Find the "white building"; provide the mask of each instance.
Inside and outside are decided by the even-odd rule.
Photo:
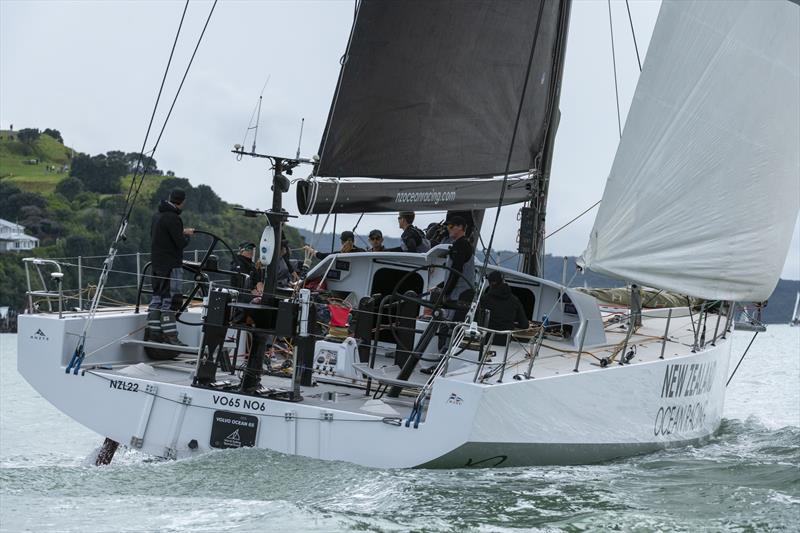
[[[39,238],[24,234],[24,226],[13,223],[4,219],[0,219],[0,253],[19,251],[25,251],[30,250],[38,246]]]

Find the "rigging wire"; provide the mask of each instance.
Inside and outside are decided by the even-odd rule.
[[[620,111],[619,98],[617,74],[615,51],[614,40],[613,25],[610,0],[607,0],[608,6],[609,21],[610,27],[611,43],[614,78],[616,101],[616,107],[618,123],[618,129],[620,138],[622,137],[621,122],[621,115]]]
[[[76,375],[85,354],[84,350],[85,346],[86,333],[91,326],[99,306],[103,290],[108,278],[108,272],[113,266],[114,259],[116,255],[118,243],[126,238],[125,234],[131,214],[149,169],[149,165],[145,165],[141,175],[137,178],[135,173],[132,179],[123,215],[115,238],[110,247],[108,255],[103,264],[103,269],[100,274],[95,294],[77,346],[67,367],[66,371],[74,370]],[[214,11],[218,0],[215,0],[209,13],[180,83],[153,147],[148,153],[152,156],[155,152],[162,137],[182,88]],[[164,76],[166,77],[174,52],[188,5],[187,0],[184,9]],[[163,78],[153,115],[155,114],[163,89],[164,81]],[[144,143],[145,146],[150,132],[153,120],[152,115]],[[144,156],[144,148],[140,153],[140,163]],[[138,179],[138,183],[134,190],[134,185]]]
[[[542,17],[545,2],[540,2],[536,26],[533,34],[533,38],[524,81],[514,125],[507,158],[501,190],[496,213],[489,241],[488,250],[491,250],[500,213],[502,208],[506,186],[508,179],[512,156],[527,90],[539,33]],[[489,253],[484,257],[480,278],[482,279],[485,275],[489,260]]]
[[[545,236],[545,240],[546,239],[552,236],[568,226],[580,218],[602,202],[602,200],[598,200],[598,201],[569,221],[549,234]]]
[[[629,0],[625,0],[627,11],[631,29],[632,36],[636,54],[638,66],[640,73],[642,70],[642,66],[635,33],[630,9],[629,4]]]
[[[130,201],[131,196],[137,177],[138,172],[141,167],[144,157],[144,153],[160,100],[178,41],[190,0],[186,0],[178,27],[161,82],[157,96],[148,125],[135,170],[126,197],[126,209]],[[126,216],[126,211],[120,223],[122,224]]]

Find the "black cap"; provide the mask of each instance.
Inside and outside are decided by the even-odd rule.
[[[492,271],[487,277],[488,281],[492,284],[500,283],[504,281],[504,279],[502,273],[498,271]]]
[[[466,228],[467,224],[466,220],[462,216],[454,215],[447,218],[446,224],[449,225],[461,226]]]
[[[355,236],[353,232],[351,231],[345,231],[341,233],[341,237],[340,238],[342,242],[344,242],[348,240],[355,241]]]
[[[175,189],[170,192],[169,201],[175,204],[181,203],[186,199],[186,194],[184,190],[180,189]]]
[[[383,237],[382,232],[378,229],[374,229],[372,230],[371,230],[368,236],[370,239],[375,238],[381,238]]]
[[[239,244],[239,248],[242,250],[251,250],[257,248],[256,244],[246,241]]]

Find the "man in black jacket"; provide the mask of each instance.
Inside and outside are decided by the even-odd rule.
[[[162,201],[152,219],[151,228],[151,268],[153,295],[148,310],[148,325],[145,336],[145,340],[181,346],[186,346],[178,339],[175,312],[182,306],[182,269],[183,249],[188,245],[190,237],[194,232],[193,228],[184,228],[180,215],[185,202],[186,193],[182,190],[176,189],[171,192],[168,201]]]
[[[480,303],[482,308],[490,312],[488,327],[495,330],[515,330],[528,328],[529,320],[521,302],[512,292],[510,287],[505,282],[501,272],[493,271],[487,277],[490,285],[482,297]],[[506,346],[507,341],[507,335],[495,335],[494,345]]]
[[[410,211],[404,211],[398,213],[398,225],[403,231],[401,238],[401,246],[387,249],[385,251],[397,252],[401,251],[405,252],[422,253],[426,252],[430,250],[430,244],[423,231],[413,225],[415,218],[415,213]]]

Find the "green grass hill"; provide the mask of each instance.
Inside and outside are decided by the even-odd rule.
[[[133,176],[128,167],[135,164],[137,154],[118,151],[90,156],[62,143],[60,133],[21,136],[22,131],[1,130],[0,135],[0,218],[24,225],[27,233],[40,239],[40,247],[22,254],[12,252],[0,254],[0,305],[11,305],[20,310],[24,307],[26,284],[22,256],[66,258],[64,263],[74,263],[80,255],[86,269],[82,286],[96,283],[99,269],[117,230],[125,202],[125,196]],[[158,204],[174,188],[186,189],[188,205],[183,217],[186,226],[206,230],[219,236],[233,247],[244,240],[258,242],[265,223],[264,218],[247,218],[222,199],[207,185],[194,185],[186,177],[166,176],[156,167],[146,178],[139,198],[130,218],[127,238],[120,246],[114,269],[131,273],[136,271],[135,252],[149,253],[150,243],[149,232],[151,216]],[[108,286],[121,288],[105,292],[114,300],[133,302],[135,277],[128,274],[112,274]],[[205,236],[194,237],[187,249],[205,249],[211,241]],[[64,285],[65,289],[78,289],[77,274],[67,269]],[[302,240],[294,228],[286,228],[286,236],[294,248]],[[227,266],[228,255],[219,253],[221,265]]]

